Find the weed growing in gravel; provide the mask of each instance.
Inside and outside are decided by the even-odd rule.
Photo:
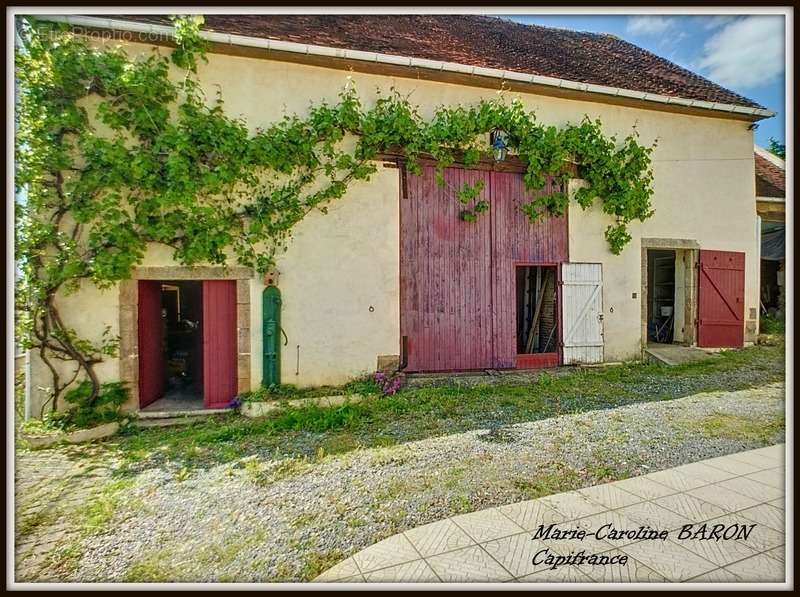
[[[262,529],[256,529],[245,537],[225,537],[222,541],[214,543],[208,543],[199,547],[194,556],[195,561],[202,566],[212,566],[218,569],[222,569],[234,561],[241,553],[245,552],[248,548],[263,542],[266,538],[266,532]]]
[[[529,499],[533,499],[552,494],[577,489],[582,485],[580,476],[577,471],[566,465],[554,461],[549,469],[536,470],[529,477],[517,478],[512,481],[514,487]]]
[[[84,536],[91,535],[103,530],[110,523],[120,506],[124,503],[129,507],[136,507],[137,504],[131,501],[131,490],[135,484],[135,479],[127,478],[110,482],[99,492],[93,498],[89,504],[80,510],[82,519],[80,523],[80,530]]]
[[[472,502],[469,496],[464,494],[458,494],[451,497],[448,501],[448,509],[452,511],[453,514],[467,513],[473,511],[474,509]]]
[[[303,561],[300,576],[306,580],[312,580],[323,572],[336,564],[344,558],[341,550],[331,550],[333,551],[321,552],[310,551],[305,557]]]
[[[178,575],[176,571],[166,563],[172,560],[168,553],[156,552],[134,561],[129,567],[125,574],[125,582],[174,582]]]
[[[52,551],[48,556],[48,569],[59,578],[67,578],[78,568],[83,552],[78,542],[72,541],[61,545]]]
[[[412,451],[402,448],[386,449],[380,449],[372,453],[371,458],[371,463],[375,466],[401,465],[408,462],[412,459],[413,456]]]
[[[765,443],[772,440],[777,436],[783,433],[785,428],[785,419],[783,415],[766,419],[758,419],[727,413],[715,413],[707,415],[698,421],[689,421],[685,423],[690,427],[707,437],[712,438],[735,439],[743,441],[756,441]]]
[[[17,516],[16,534],[20,537],[24,537],[32,534],[38,528],[52,524],[57,519],[58,515],[53,508],[43,508],[25,516]]]
[[[312,466],[312,462],[307,458],[287,458],[274,462],[263,462],[255,458],[247,459],[243,467],[246,473],[256,485],[264,487],[284,479],[301,474]]]

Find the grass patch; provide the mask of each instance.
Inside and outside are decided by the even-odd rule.
[[[246,473],[257,486],[265,487],[284,479],[301,474],[310,468],[311,464],[307,458],[289,458],[273,462],[263,462],[254,457],[246,460],[243,467]]]
[[[266,533],[262,528],[249,535],[245,540],[237,539],[229,539],[221,543],[214,543],[203,545],[198,549],[194,558],[196,562],[202,566],[213,566],[216,568],[223,568],[235,560],[237,556],[246,551],[251,547],[264,541],[266,537]]]
[[[77,570],[83,553],[79,543],[73,542],[67,545],[63,545],[58,547],[51,552],[48,557],[48,568],[60,578],[68,577]]]
[[[534,499],[548,495],[569,491],[581,487],[581,478],[577,471],[565,465],[558,463],[554,463],[552,469],[538,471],[532,477],[517,478],[512,481],[513,486],[528,499]]]
[[[133,479],[127,478],[113,481],[104,487],[85,508],[81,510],[80,532],[84,535],[92,535],[103,531],[111,521],[121,505],[125,503],[128,507],[136,507],[137,504],[131,502],[129,493],[135,483]]]
[[[126,571],[124,580],[127,582],[174,582],[177,575],[173,567],[169,566],[166,562],[170,561],[169,555],[162,552],[157,552],[134,561]]]
[[[312,580],[328,569],[332,567],[344,558],[341,550],[331,550],[333,551],[321,552],[310,551],[304,558],[300,572],[301,578],[306,581]]]
[[[785,335],[785,319],[770,315],[762,315],[760,319],[760,333],[771,335]]]
[[[785,430],[785,418],[783,414],[767,419],[754,419],[749,417],[727,413],[715,413],[706,416],[697,421],[689,421],[685,423],[692,429],[708,438],[733,439],[766,443]]]
[[[189,427],[161,429],[130,428],[103,446],[116,451],[129,466],[139,467],[173,461],[190,468],[210,466],[237,460],[249,454],[270,451],[296,458],[313,458],[320,446],[325,454],[340,454],[360,448],[386,447],[429,437],[478,429],[495,430],[482,439],[502,442],[510,439],[507,426],[566,414],[613,408],[639,402],[670,400],[705,391],[733,391],[784,380],[784,346],[756,346],[740,350],[726,351],[708,360],[669,368],[640,362],[605,368],[579,369],[557,375],[545,373],[528,383],[466,387],[449,385],[405,389],[392,396],[373,396],[359,402],[330,407],[312,405],[284,408],[257,419],[247,419],[232,413],[210,418]]]
[[[244,393],[240,396],[244,402],[258,402],[288,400],[321,397],[339,395],[377,395],[382,392],[371,375],[361,377],[339,386],[322,386],[303,388],[299,388],[291,384],[263,386],[253,391]]]
[[[35,532],[38,528],[50,525],[56,521],[58,517],[58,513],[52,508],[42,508],[26,516],[18,518],[16,531],[19,537],[24,537],[30,535]]]

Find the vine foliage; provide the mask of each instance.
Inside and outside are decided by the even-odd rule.
[[[376,170],[375,156],[390,148],[402,148],[411,174],[421,172],[420,158],[433,157],[439,175],[458,159],[468,166],[476,164],[488,149],[488,135],[495,127],[507,132],[509,148],[526,164],[524,179],[527,190],[542,189],[549,174],[565,183],[577,167],[586,184],[574,198],[585,209],[596,201],[617,221],[604,231],[611,251],[618,254],[630,239],[626,224],[651,216],[651,148],[639,145],[635,131],[622,141],[603,135],[600,121],[587,120],[560,128],[542,125],[519,101],[506,101],[504,95],[472,105],[441,106],[426,120],[408,98],[393,90],[365,105],[349,80],[334,103],[321,102],[310,106],[305,116],[287,115],[267,128],[251,130],[245,121],[226,115],[221,93],[208,99],[199,85],[198,69],[206,48],[198,35],[202,17],[174,18],[177,47],[165,55],[158,50],[133,57],[112,46],[93,47],[60,25],[28,19],[16,23],[23,42],[16,55],[17,104],[16,109],[16,257],[19,270],[16,297],[19,339],[38,353],[53,375],[51,408],[56,409],[59,395],[74,382],[89,382],[87,405],[97,400],[101,387],[94,366],[117,351],[117,339],[106,333],[100,343],[83,340],[62,319],[56,299],[88,282],[102,288],[129,277],[150,242],[172,247],[176,261],[185,264],[237,262],[265,272],[285,248],[292,228],[314,209],[325,212],[331,202],[344,197],[351,182],[368,180]],[[562,191],[534,198],[521,207],[532,221],[566,212],[568,197]],[[462,219],[472,222],[489,208],[479,189],[464,187],[455,198],[463,204]],[[69,361],[75,372],[64,376],[58,361]]]

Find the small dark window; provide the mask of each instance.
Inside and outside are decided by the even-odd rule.
[[[553,353],[557,351],[558,332],[557,287],[556,270],[555,266],[517,266],[516,271],[517,322],[517,354]]]

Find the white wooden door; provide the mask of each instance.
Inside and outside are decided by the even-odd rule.
[[[602,265],[597,263],[562,263],[562,319],[563,341],[563,364],[600,363],[603,359]]]

